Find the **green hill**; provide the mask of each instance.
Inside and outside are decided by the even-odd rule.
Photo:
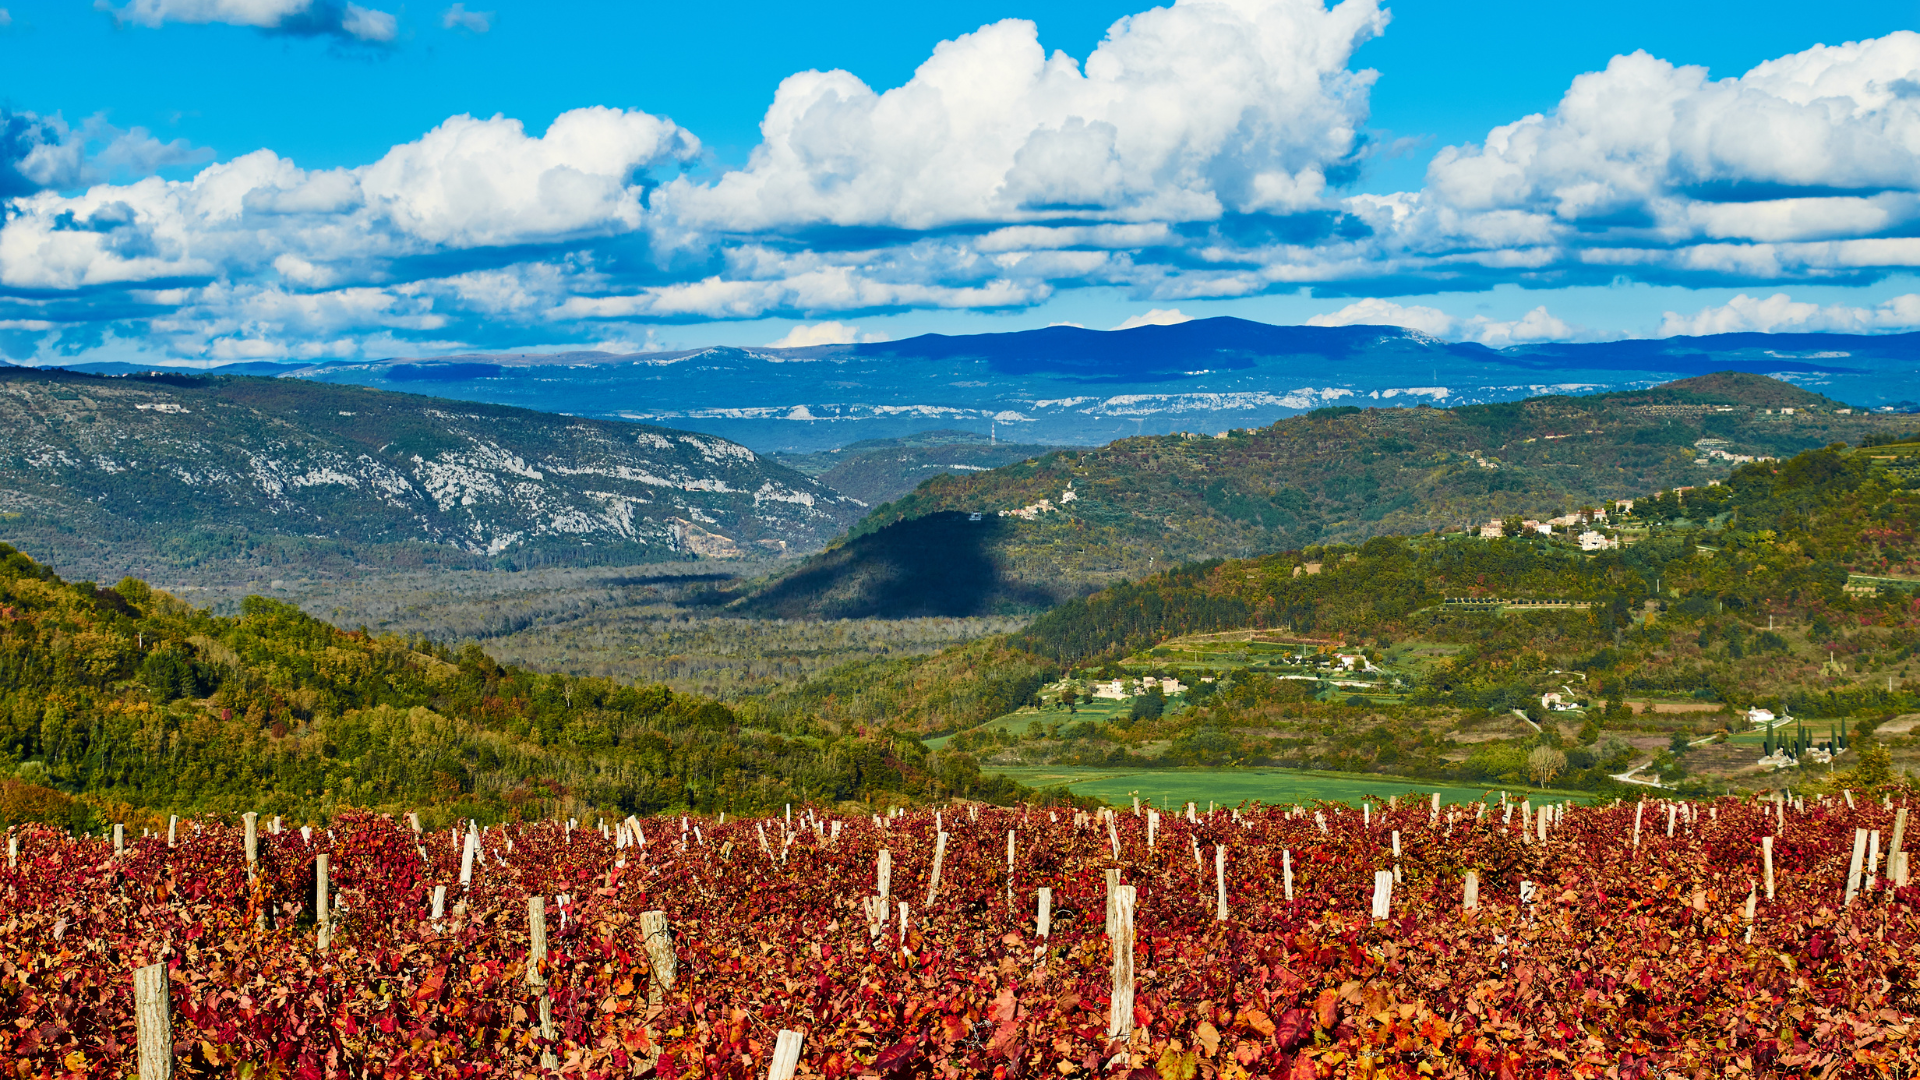
[[[816,549],[856,520],[858,505],[810,479],[723,439],[660,428],[291,379],[165,375],[110,377],[27,369],[0,369],[0,537],[78,577],[157,576],[200,565],[327,564],[342,570],[361,565],[627,563],[692,556],[775,555]]]
[[[1008,523],[979,552],[1005,590],[978,600],[983,610],[1031,602],[1036,592],[1061,600],[1171,565],[1462,527],[1512,515],[1544,519],[1613,500],[1726,479],[1742,458],[1783,456],[1897,427],[1904,417],[1861,415],[1811,392],[1762,376],[1720,373],[1637,391],[1581,397],[1546,396],[1513,403],[1448,408],[1329,408],[1225,437],[1171,436],[1125,439],[1097,449],[1058,450],[989,472],[939,476],[869,514],[850,534],[849,544],[901,522],[939,513],[981,513]],[[861,591],[841,579],[868,573],[859,560],[836,548],[771,587],[787,608],[833,612],[836,597]],[[892,593],[912,600],[913,583],[896,583]],[[939,590],[937,574],[920,579],[921,588]]]
[[[931,757],[914,741],[862,736],[795,714],[776,719],[754,705],[736,711],[710,699],[603,679],[534,673],[498,664],[471,644],[457,653],[429,643],[343,631],[273,601],[251,597],[240,618],[218,618],[130,578],[109,590],[67,581],[0,544],[0,785],[0,818],[22,807],[79,823],[118,804],[157,811],[285,814],[298,820],[325,819],[342,807],[429,811],[428,820],[642,814],[679,810],[757,812],[791,802],[888,801],[956,795],[1005,799],[1017,790],[1005,782],[981,782],[965,756]]]
[[[813,453],[778,453],[771,455],[778,462],[816,479],[835,490],[872,506],[898,498],[935,474],[987,471],[1046,453],[1054,447],[1037,444],[1009,443],[967,431],[937,430],[900,438],[863,440],[836,449]]]
[[[1528,763],[1543,746],[1563,785],[1607,790],[1626,769],[1688,790],[1881,783],[1885,768],[1920,768],[1920,600],[1920,492],[1907,486],[1901,452],[1826,448],[1735,469],[1724,484],[1640,501],[1619,524],[1626,546],[1586,552],[1562,536],[1486,539],[1460,533],[1391,537],[1181,567],[1060,604],[1018,633],[891,665],[856,664],[817,680],[792,699],[823,718],[877,707],[995,768],[1068,767],[1115,770],[1238,765],[1343,770],[1471,784],[1522,786],[1537,780]],[[1180,679],[1182,692],[1083,707],[1096,680]],[[1823,744],[1842,750],[1831,774],[1816,756],[1775,772],[1756,765],[1767,751]],[[1743,712],[1752,706],[1797,719],[1769,734],[1754,728]],[[992,711],[1027,690],[1024,705]],[[1854,753],[1878,743],[1886,757]],[[1071,688],[1081,705],[1059,705]]]

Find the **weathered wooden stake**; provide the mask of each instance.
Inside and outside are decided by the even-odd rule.
[[[176,841],[178,819],[178,815],[170,815],[167,838],[167,846],[172,849],[175,845]]]
[[[10,869],[17,869],[18,864],[19,846],[19,836],[9,836],[8,841],[8,863]]]
[[[318,948],[324,952],[330,947],[331,933],[329,903],[329,856],[323,853],[316,856],[315,875],[316,905],[315,909],[318,928]]]
[[[1007,876],[1006,893],[1008,905],[1011,909],[1014,899],[1013,882],[1015,863],[1015,831],[1009,830],[1007,834]]]
[[[430,918],[435,922],[437,930],[439,921],[443,918],[446,889],[446,885],[435,885],[432,893],[431,902]]]
[[[1107,821],[1113,858],[1117,862],[1121,857],[1121,847],[1115,822],[1115,817],[1110,815]]]
[[[1762,853],[1764,876],[1764,882],[1767,898],[1770,902],[1775,899],[1775,880],[1773,858],[1773,836],[1762,837]]]
[[[1750,885],[1750,891],[1746,901],[1745,910],[1745,920],[1747,924],[1747,929],[1744,941],[1749,944],[1752,942],[1753,928],[1756,912],[1757,893]]]
[[[1903,850],[1891,853],[1889,861],[1889,870],[1894,886],[1898,888],[1906,888],[1909,883],[1909,874],[1908,865],[1910,853]]]
[[[417,835],[421,834],[422,829],[419,817],[417,812],[409,812],[407,816],[410,825],[413,832]]]
[[[1903,807],[1896,811],[1894,828],[1890,839],[1888,869],[1891,877],[1893,868],[1893,853],[1903,850],[1904,842],[1904,832],[1908,810]]]
[[[1396,830],[1391,833],[1392,851],[1394,862],[1392,872],[1395,883],[1399,883],[1402,879],[1400,863],[1401,851],[1400,833]]]
[[[124,825],[117,823],[113,826],[112,837],[114,855],[119,856],[123,854],[124,846]]]
[[[1859,891],[1868,838],[1868,829],[1856,829],[1854,842],[1846,886],[1844,905],[1850,905]]]
[[[778,1032],[767,1080],[792,1080],[796,1071],[803,1045],[803,1036],[801,1032],[788,1029],[782,1029]]]
[[[1125,885],[1117,887],[1112,945],[1112,977],[1109,1038],[1124,1038],[1130,1036],[1133,1028],[1134,978],[1134,919],[1136,891],[1134,886]]]
[[[664,911],[655,910],[642,913],[640,920],[644,947],[648,955],[650,974],[650,1003],[663,1002],[665,992],[673,987],[676,978],[677,958],[673,945],[667,916]]]
[[[1865,878],[1865,891],[1870,892],[1876,891],[1880,857],[1880,836],[1877,829],[1869,832],[1869,852]]]
[[[530,939],[530,948],[526,971],[526,980],[530,986],[544,986],[546,982],[543,972],[543,966],[548,956],[548,946],[545,913],[545,901],[543,896],[529,896],[528,901],[528,920]]]
[[[877,896],[868,896],[861,899],[862,912],[866,919],[872,941],[877,943],[885,932],[888,922],[888,898]]]
[[[1147,835],[1148,847],[1150,852],[1154,849],[1158,823],[1160,815],[1157,810],[1149,809],[1147,816]]]
[[[1636,804],[1632,842],[1632,846],[1637,849],[1640,845],[1640,839],[1642,827],[1642,820],[1645,804],[1643,800]]]
[[[1478,910],[1479,902],[1479,872],[1471,869],[1465,872],[1463,891],[1463,910],[1470,911]]]
[[[930,909],[939,888],[941,873],[948,836],[945,831],[937,833],[935,851],[926,903]]]
[[[876,894],[883,898],[890,898],[891,857],[889,849],[883,848],[878,851],[876,870]]]
[[[170,1080],[172,1075],[173,1055],[169,989],[166,966],[157,963],[134,970],[134,982],[139,1080]]]
[[[1036,920],[1036,934],[1043,939],[1050,939],[1051,927],[1052,891],[1050,887],[1040,887],[1038,891],[1038,896]]]
[[[1291,864],[1291,853],[1289,849],[1283,851],[1283,877],[1284,899],[1290,903],[1294,898],[1294,882]]]
[[[473,876],[475,855],[478,848],[479,840],[478,834],[470,821],[470,827],[463,848],[460,882],[463,888],[470,888]]]
[[[1224,847],[1216,843],[1215,851],[1216,885],[1217,892],[1216,921],[1224,922],[1228,920],[1228,912],[1224,879]]]
[[[1109,941],[1113,938],[1115,931],[1116,905],[1116,896],[1120,883],[1120,871],[1116,868],[1108,868],[1104,872],[1106,895],[1104,932]]]
[[[1376,919],[1385,919],[1389,917],[1393,882],[1392,872],[1387,869],[1375,872],[1374,890],[1372,900],[1372,917]]]
[[[906,940],[909,912],[909,905],[905,902],[900,902],[898,906],[899,922],[899,931],[903,947]]]

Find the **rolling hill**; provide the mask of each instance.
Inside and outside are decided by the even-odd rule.
[[[836,449],[812,453],[778,453],[770,455],[775,461],[813,477],[837,491],[871,505],[899,498],[935,474],[984,472],[1046,453],[1055,447],[1039,444],[1011,443],[966,431],[949,429],[923,432],[901,438],[862,440]]]
[[[669,429],[291,379],[165,375],[104,376],[17,368],[0,370],[0,538],[75,575],[110,580],[204,564],[332,561],[343,567],[432,563],[521,565],[779,554],[816,549],[857,519],[861,506],[819,483],[723,439]]]
[[[1714,373],[1644,390],[1451,408],[1325,408],[1257,430],[1236,429],[1222,436],[1165,436],[1125,439],[1097,449],[1056,451],[990,472],[937,476],[893,503],[877,507],[853,530],[846,546],[827,550],[747,603],[830,616],[843,611],[925,610],[897,552],[913,547],[911,522],[934,515],[979,513],[1003,523],[1001,529],[973,531],[979,547],[965,559],[971,580],[998,584],[962,594],[974,610],[996,611],[1023,604],[1033,608],[1181,563],[1461,527],[1510,514],[1546,518],[1610,500],[1720,481],[1744,458],[1777,457],[1906,425],[1906,416],[1865,415],[1781,380],[1743,373]],[[930,564],[917,583],[927,595],[954,596],[942,567]],[[871,551],[892,569],[876,575],[856,556]]]

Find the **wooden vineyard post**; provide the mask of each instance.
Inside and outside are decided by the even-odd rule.
[[[1909,883],[1909,872],[1908,867],[1909,853],[1903,850],[1892,853],[1889,858],[1889,872],[1893,885],[1898,888],[1906,888]]]
[[[470,820],[469,830],[464,843],[460,876],[460,883],[463,888],[471,888],[474,867],[475,856],[479,841],[478,832]]]
[[[116,857],[121,856],[124,850],[124,825],[117,823],[113,827],[112,834],[113,852]]]
[[[883,848],[878,851],[876,867],[876,894],[883,898],[890,898],[891,859],[890,850]]]
[[[8,861],[9,869],[17,869],[19,852],[19,837],[11,835],[8,838]]]
[[[804,1038],[801,1032],[782,1028],[778,1033],[767,1080],[792,1080],[798,1065]]]
[[[898,906],[899,926],[899,932],[903,949],[905,946],[909,916],[909,905],[905,902],[900,902]]]
[[[941,873],[948,836],[946,832],[942,831],[937,834],[934,858],[927,897],[927,906],[931,909],[935,897],[939,889]]]
[[[1400,863],[1401,853],[1400,833],[1396,830],[1391,833],[1392,854],[1394,861],[1392,870],[1394,881],[1398,883],[1402,880]]]
[[[1640,848],[1640,839],[1642,827],[1642,820],[1645,804],[1643,800],[1636,804],[1632,842],[1632,847],[1636,849]]]
[[[258,883],[257,859],[258,853],[257,812],[248,812],[242,815],[244,830],[243,849],[249,883]],[[262,896],[256,912],[255,926],[257,930],[265,930],[267,922],[267,900]]]
[[[1052,897],[1052,889],[1048,887],[1042,887],[1037,890],[1036,934],[1044,940],[1050,939],[1051,927]]]
[[[1773,857],[1773,836],[1762,837],[1762,852],[1765,890],[1767,898],[1771,903],[1775,898],[1775,879]]]
[[[1158,823],[1160,815],[1157,810],[1149,809],[1147,816],[1147,844],[1150,852],[1154,849]]]
[[[422,829],[419,817],[417,812],[409,812],[407,816],[412,832],[417,836],[421,834]]]
[[[329,892],[329,856],[323,853],[316,856],[315,873],[317,936],[318,947],[322,952],[329,949],[332,937],[328,902]]]
[[[444,906],[446,891],[446,886],[438,883],[434,888],[431,901],[430,917],[437,932],[440,928],[440,921],[444,915]]]
[[[1756,913],[1757,891],[1750,886],[1750,891],[1746,901],[1744,914],[1747,927],[1744,942],[1750,944],[1752,940],[1753,930],[1753,925]]]
[[[1015,864],[1015,831],[1009,830],[1007,834],[1007,873],[1006,896],[1008,906],[1011,910],[1014,903],[1014,893],[1013,884]]]
[[[1465,872],[1463,888],[1463,911],[1476,911],[1479,905],[1479,874],[1477,870],[1470,869]]]
[[[528,901],[528,919],[530,946],[526,970],[526,978],[529,985],[537,987],[546,985],[543,970],[548,954],[547,933],[544,896],[529,896]]]
[[[156,963],[134,970],[134,986],[139,1080],[171,1080],[173,1065],[173,1046],[168,979],[165,965]]]
[[[880,896],[862,897],[862,909],[865,916],[872,941],[876,944],[885,933],[888,922],[888,899]]]
[[[1289,849],[1283,851],[1283,879],[1284,899],[1290,903],[1294,898],[1294,881],[1291,863],[1291,853]]]
[[[1217,898],[1215,920],[1221,922],[1228,921],[1228,911],[1224,878],[1224,849],[1223,845],[1215,844],[1215,853],[1216,884]]]
[[[1134,976],[1134,916],[1136,893],[1135,886],[1123,885],[1115,889],[1114,932],[1112,942],[1112,978],[1109,1037],[1118,1039],[1130,1036],[1133,1028]]]
[[[649,958],[650,982],[649,1001],[657,1005],[664,1001],[665,992],[673,987],[676,978],[677,958],[673,947],[668,920],[664,911],[655,910],[642,913],[640,920],[644,946]]]
[[[1904,832],[1908,810],[1903,807],[1896,811],[1894,827],[1890,839],[1888,853],[1888,878],[1895,878],[1895,855],[1903,850]]]
[[[1106,894],[1104,934],[1111,941],[1115,935],[1116,899],[1117,891],[1120,886],[1120,869],[1110,868],[1104,871]]]
[[[1844,906],[1850,906],[1859,890],[1868,839],[1868,829],[1856,829],[1845,893]]]
[[[176,843],[178,819],[178,815],[170,815],[169,820],[167,838],[167,845],[170,849],[174,847]]]
[[[546,980],[544,970],[548,955],[548,945],[545,915],[545,901],[543,896],[529,896],[528,901],[528,919],[530,946],[526,970],[526,980],[529,986],[540,991],[537,1007],[538,1017],[537,1036],[550,1044],[557,1035],[551,1016],[551,997],[546,991]],[[549,1069],[557,1068],[558,1058],[550,1048],[542,1052],[542,1067]]]
[[[1375,873],[1374,888],[1372,899],[1372,917],[1377,920],[1388,918],[1390,914],[1391,898],[1393,883],[1392,871],[1382,870]]]

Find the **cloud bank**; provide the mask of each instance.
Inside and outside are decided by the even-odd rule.
[[[681,171],[701,161],[699,139],[670,120],[638,109],[576,108],[535,135],[514,118],[457,116],[359,168],[306,170],[267,147],[174,180],[150,174],[191,160],[192,147],[23,113],[0,114],[0,318],[12,328],[0,345],[15,360],[71,355],[115,345],[171,356],[309,357],[649,338],[662,322],[782,317],[852,334],[852,317],[920,308],[1018,310],[1081,287],[1120,289],[1156,319],[1195,301],[1309,289],[1352,301],[1315,322],[1402,324],[1439,337],[1507,346],[1580,334],[1542,307],[1515,321],[1463,318],[1391,297],[1510,284],[1544,288],[1625,280],[1779,290],[1803,283],[1861,284],[1920,265],[1920,33],[1806,49],[1728,79],[1637,51],[1572,79],[1557,105],[1436,153],[1419,191],[1352,194],[1369,152],[1368,98],[1376,73],[1352,65],[1355,48],[1391,29],[1379,0],[1181,0],[1119,20],[1084,62],[1044,48],[1034,23],[1007,19],[938,45],[904,85],[876,90],[844,71],[798,72],[779,85],[747,162],[704,178]],[[133,0],[102,8],[129,26],[216,22],[378,44],[396,39],[393,15],[327,0]],[[1920,320],[1910,303],[1859,309],[1796,304],[1784,294],[1666,318],[1676,327],[1905,329]],[[457,3],[440,14],[443,26],[485,33],[491,18]]]

